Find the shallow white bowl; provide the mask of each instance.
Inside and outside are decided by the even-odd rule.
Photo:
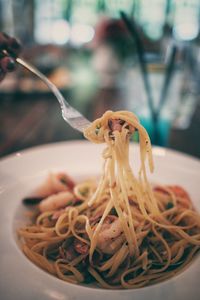
[[[88,142],[82,141],[75,141],[46,145],[37,147],[14,154],[0,160],[0,278],[0,298],[3,300],[9,300],[13,299],[17,300],[38,299],[42,300],[51,299],[59,300],[68,299],[75,300],[80,299],[84,300],[89,299],[98,300],[102,299],[129,300],[144,300],[148,299],[159,300],[172,300],[170,299],[182,300],[191,299],[196,300],[200,299],[200,257],[197,257],[191,265],[182,273],[164,282],[147,287],[133,290],[108,290],[66,283],[52,276],[40,269],[27,259],[18,247],[16,236],[16,228],[25,221],[22,216],[24,209],[22,205],[21,200],[31,192],[47,175],[49,171],[54,171],[63,170],[67,172],[75,178],[95,176],[101,173],[101,153],[104,146],[100,145],[94,145]],[[165,184],[180,184],[188,191],[196,208],[200,211],[200,161],[196,159],[171,150],[155,147],[153,151],[155,163],[155,170],[154,174],[149,176],[150,181]],[[130,155],[131,163],[137,170],[139,166],[139,154],[137,145],[131,145]]]

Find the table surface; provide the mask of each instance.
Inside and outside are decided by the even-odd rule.
[[[36,95],[32,96],[24,95],[17,95],[13,97],[7,95],[2,96],[0,92],[0,157],[34,146],[43,144],[76,139],[83,139],[83,135],[70,127],[62,118],[59,106],[53,95]],[[200,140],[199,136],[200,120],[200,105],[198,105],[190,125],[186,130],[180,130],[172,127],[169,137],[168,147],[184,152],[197,157],[200,157]],[[93,120],[103,114],[103,112],[112,107],[113,110],[122,109],[123,105],[113,91],[101,91],[94,101],[86,106],[84,111],[81,111],[91,120]]]

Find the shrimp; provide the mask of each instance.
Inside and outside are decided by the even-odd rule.
[[[42,212],[53,210],[57,210],[61,208],[63,208],[70,204],[71,204],[71,202],[75,200],[75,197],[71,192],[67,191],[62,191],[62,192],[52,195],[42,200],[39,205],[39,210]]]
[[[100,250],[105,253],[111,254],[116,250],[111,248],[111,243],[122,234],[123,231],[120,220],[116,216],[110,215],[108,215],[105,220],[100,231],[98,235],[98,238],[97,245]]]
[[[75,239],[74,242],[74,247],[75,251],[81,254],[87,254],[89,250],[89,245],[77,239]]]
[[[38,195],[43,198],[62,191],[72,190],[75,184],[74,182],[67,174],[60,172],[61,173],[54,174],[50,173],[46,180],[44,182],[34,193],[34,194]]]

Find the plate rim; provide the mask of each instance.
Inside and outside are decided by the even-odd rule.
[[[173,277],[158,284],[154,284],[141,289],[119,290],[114,289],[112,290],[100,289],[84,286],[80,287],[92,294],[98,291],[101,299],[103,294],[107,294],[109,298],[112,293],[115,297],[120,290],[124,295],[129,295],[130,297],[133,295],[134,291],[137,296],[139,291],[143,291],[143,293],[148,295],[149,290],[153,290],[168,286],[176,281],[178,277],[182,275],[182,272],[174,277]],[[73,140],[71,141],[65,141],[59,142],[40,145],[28,148],[8,155],[0,159],[0,166],[2,162],[6,162],[13,159],[17,159],[18,154],[23,155],[30,155],[41,150],[43,151],[48,150],[56,149],[56,147],[71,145],[84,144],[90,145],[88,144],[94,145],[86,140]],[[194,157],[181,152],[175,150],[157,146],[153,146],[153,149],[164,150],[166,151],[166,154],[175,155],[181,156],[181,158],[186,158],[197,163],[200,167],[200,160]],[[67,286],[70,289],[76,289],[77,285],[65,283],[66,285],[66,293],[67,291]],[[45,271],[41,270],[39,267],[35,266],[38,270],[39,269],[45,277]],[[47,274],[54,279],[56,278]],[[73,299],[79,299],[78,297]],[[59,281],[63,283],[60,279]],[[200,258],[197,259],[200,261]]]
[[[11,159],[20,155],[26,155],[36,151],[44,150],[47,148],[51,148],[59,146],[80,144],[85,144],[98,145],[102,145],[105,143],[100,144],[96,144],[89,141],[85,139],[79,140],[81,139],[76,139],[72,140],[62,141],[46,143],[22,149],[6,155],[0,157],[0,164],[5,161]],[[183,152],[179,150],[166,147],[164,147],[156,145],[152,145],[152,150],[155,151],[155,149],[161,150],[162,151],[166,151],[166,153],[170,154],[174,154],[183,157],[196,161],[198,163],[200,163],[200,158],[187,153]],[[139,145],[139,143],[132,141],[131,140],[130,145]],[[155,155],[153,152],[153,156]]]

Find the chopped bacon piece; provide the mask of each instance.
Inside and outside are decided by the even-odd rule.
[[[101,218],[103,214],[103,211],[99,211],[101,212],[96,213],[94,216],[90,217],[90,224],[94,224],[93,225],[97,223]],[[106,217],[104,221],[104,224],[111,224],[115,219],[116,221],[117,217],[116,215],[110,215],[106,216]]]
[[[77,239],[75,239],[74,242],[74,247],[76,251],[77,252],[81,254],[87,254],[89,250],[89,245]]]
[[[77,255],[73,247],[74,246],[68,246],[67,249],[62,248],[64,247],[59,247],[59,253],[61,258],[65,259],[70,262],[71,261],[76,258]]]
[[[108,121],[108,125],[109,129],[113,132],[113,131],[117,131],[121,132],[122,128],[122,127],[125,123],[125,121],[120,119],[109,119]],[[135,129],[134,127],[126,123],[125,128],[129,130],[129,133],[133,133]]]
[[[178,196],[178,202],[177,204],[182,207],[187,208],[192,208],[192,203],[190,197],[186,191],[181,187],[177,185],[170,185],[165,187],[169,188],[168,189],[174,193],[177,198]],[[166,195],[169,194],[165,189],[159,186],[157,187],[155,187],[154,190],[155,191],[162,193]]]
[[[108,122],[109,129],[112,131],[119,131],[121,132],[122,127],[125,122],[123,120],[117,119],[109,119]]]
[[[179,198],[178,203],[181,206],[186,208],[190,208],[192,207],[192,203],[189,195],[182,187],[175,185],[173,186],[168,186],[169,189]]]
[[[159,186],[157,186],[153,188],[154,191],[162,193],[166,195],[169,193],[166,191],[166,190]]]
[[[188,194],[182,187],[175,185],[173,186],[168,186],[169,189],[173,191],[176,196],[184,197],[189,198],[190,198]]]
[[[106,216],[106,217],[103,224],[110,224],[114,222],[114,221],[118,219],[118,217],[114,215],[110,215]]]
[[[93,216],[91,218],[90,216],[89,222],[90,220],[90,224],[94,224],[98,222],[102,216],[103,214],[103,212],[101,211],[97,213]]]

